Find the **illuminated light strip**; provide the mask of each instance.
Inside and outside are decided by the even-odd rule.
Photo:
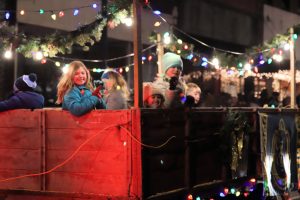
[[[267,155],[265,158],[264,166],[265,168],[267,179],[268,186],[269,190],[270,196],[277,196],[277,193],[274,188],[271,181],[271,170],[273,161],[273,157],[271,155]]]
[[[287,189],[289,189],[291,184],[291,169],[290,171],[291,162],[288,154],[286,152],[283,157],[283,162],[286,175],[286,181]]]

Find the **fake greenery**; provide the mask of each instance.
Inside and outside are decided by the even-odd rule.
[[[231,169],[232,178],[234,177],[238,170],[239,165],[239,161],[243,159],[243,150],[245,147],[245,138],[247,137],[250,127],[248,123],[248,119],[245,113],[234,111],[229,110],[226,117],[226,121],[221,129],[220,141],[221,143],[219,148],[220,152],[220,155],[223,160],[223,164]]]
[[[18,52],[29,58],[33,57],[33,53],[39,51],[43,52],[45,57],[53,57],[60,53],[61,54],[71,53],[73,45],[77,45],[81,46],[83,51],[88,51],[92,45],[96,42],[100,41],[102,36],[102,32],[108,22],[112,23],[116,26],[121,23],[120,17],[127,16],[131,14],[131,1],[127,0],[115,0],[111,1],[108,1],[107,8],[107,16],[103,16],[99,13],[94,22],[86,26],[80,28],[72,32],[66,33],[62,33],[58,31],[52,34],[41,37],[37,36],[29,35],[22,33],[16,34],[14,27],[10,26],[6,23],[0,24],[0,51],[2,52],[10,48],[16,48],[17,52]]]
[[[225,68],[235,68],[239,70],[242,70],[245,63],[249,63],[255,66],[260,64],[259,61],[264,60],[266,61],[274,55],[279,53],[279,51],[283,49],[284,45],[292,39],[297,39],[295,38],[291,38],[289,30],[284,34],[278,34],[273,38],[269,41],[267,41],[260,45],[245,49],[245,53],[240,53],[223,50],[213,47],[209,47],[213,49],[213,53],[212,58],[218,58],[220,61],[220,67]],[[191,60],[195,66],[199,65],[200,62],[203,56],[201,52],[197,53],[195,50],[195,45],[186,42],[178,43],[178,38],[173,34],[171,34],[172,42],[164,46],[168,50],[178,54],[182,57]],[[293,27],[294,28],[294,32],[297,36],[300,32],[300,24]],[[156,34],[154,33],[150,36],[149,40],[153,42],[157,42]],[[189,56],[194,55],[191,57]]]

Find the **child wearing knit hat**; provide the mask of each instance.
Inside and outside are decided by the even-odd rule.
[[[158,91],[162,94],[164,101],[164,105],[161,107],[168,108],[175,108],[182,107],[183,105],[181,100],[185,97],[185,90],[186,86],[183,80],[182,79],[181,74],[183,70],[183,63],[181,57],[174,53],[168,52],[163,55],[162,60],[162,69],[163,75],[158,77],[157,78],[152,84],[151,87],[152,87],[152,91]]]
[[[102,82],[103,80],[104,86],[104,100],[106,104],[106,109],[113,110],[126,109],[130,108],[128,106],[128,101],[130,93],[128,89],[127,84],[123,76],[119,73],[111,69],[107,69],[109,70],[104,71],[101,77]]]
[[[35,92],[34,89],[36,88],[37,84],[36,82],[37,78],[36,74],[32,73],[28,75],[24,75],[16,79],[16,80],[13,87],[14,87],[14,91],[12,96],[8,99],[0,102],[0,111],[4,111],[14,109],[32,109],[43,108],[44,106],[44,97],[41,95]]]

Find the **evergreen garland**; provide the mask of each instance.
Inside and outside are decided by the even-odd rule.
[[[53,57],[58,54],[62,54],[71,53],[73,45],[77,45],[81,46],[83,51],[88,51],[93,44],[100,41],[102,36],[102,32],[108,21],[116,26],[121,23],[120,17],[127,16],[131,14],[131,1],[127,0],[113,0],[108,1],[107,8],[107,16],[103,17],[100,13],[96,18],[96,20],[92,23],[76,30],[65,34],[58,32],[58,31],[52,34],[41,37],[31,35],[27,35],[23,33],[17,35],[13,26],[9,26],[5,22],[0,24],[0,51],[4,52],[3,51],[11,47],[11,43],[13,48],[16,48],[17,52],[22,53],[25,57],[29,58],[33,57],[33,53],[40,51],[42,51],[45,57]]]
[[[226,115],[226,120],[222,128],[221,127],[220,142],[219,150],[220,152],[220,158],[221,158],[224,165],[227,166],[228,171],[230,167],[230,171],[232,175],[234,175],[237,169],[238,165],[238,161],[242,159],[242,150],[244,147],[244,139],[248,133],[250,128],[250,126],[248,123],[248,119],[245,113],[236,111],[233,111],[229,110],[227,116]]]

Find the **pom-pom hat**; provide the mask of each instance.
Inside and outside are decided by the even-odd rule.
[[[36,81],[37,79],[37,75],[33,73],[28,74],[30,75],[24,75],[18,78],[17,79],[14,84],[14,89],[17,90],[24,91],[33,90],[37,85]]]
[[[180,56],[174,53],[168,52],[164,54],[162,58],[162,72],[165,73],[166,73],[167,70],[172,67],[176,67],[180,69],[182,72],[183,70],[183,64],[182,60]]]

